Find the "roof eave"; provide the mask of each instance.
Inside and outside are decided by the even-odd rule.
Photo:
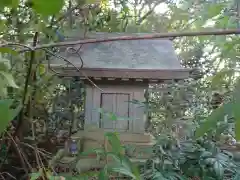
[[[87,76],[93,78],[120,78],[141,79],[147,79],[166,80],[179,80],[188,78],[190,74],[191,70],[192,69],[129,69],[109,68],[82,68],[81,67],[80,72],[74,67],[68,67],[52,66],[52,70],[53,69],[58,72],[63,76],[68,76],[83,77]]]

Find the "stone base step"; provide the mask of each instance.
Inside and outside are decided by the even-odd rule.
[[[146,143],[150,142],[154,140],[154,138],[151,134],[145,133],[142,134],[138,133],[122,132],[118,132],[118,136],[121,142],[127,142],[142,143]],[[104,141],[105,138],[104,137],[105,131],[100,129],[96,129],[98,130],[86,131],[82,130],[77,132],[77,133],[70,137],[73,139],[79,139],[83,138],[88,140],[99,141]]]
[[[142,158],[148,158],[151,153],[150,147],[151,148],[155,143],[155,141],[152,135],[148,134],[140,134],[125,132],[118,132],[118,134],[119,138],[122,143],[122,145],[130,146],[132,148],[128,148],[128,150],[131,149],[131,150],[135,149],[134,152],[135,155],[131,155],[131,157]],[[76,139],[77,140],[79,145],[79,149],[80,149],[85,152],[95,148],[102,148],[105,146],[104,141],[104,135],[105,131],[100,129],[96,129],[98,130],[84,131],[78,131],[74,136],[73,134],[72,139]],[[111,147],[107,145],[110,149],[109,149],[110,151]]]
[[[65,167],[69,168],[71,165],[72,168],[75,168],[79,171],[77,172],[83,172],[91,170],[89,169],[94,169],[103,168],[106,163],[106,161],[104,160],[99,161],[96,156],[90,156],[92,157],[86,156],[81,157],[79,158],[78,156],[78,160],[76,159],[77,157],[64,156],[61,160],[55,162],[54,164],[58,164],[58,162],[61,167]],[[147,158],[141,157],[143,158],[130,158],[131,162],[138,165],[140,164],[144,164],[148,158]],[[109,159],[109,162],[111,162],[111,159]],[[75,167],[72,167],[73,164],[74,166]],[[75,164],[77,165],[75,166],[74,163]],[[77,161],[79,162],[76,162]]]
[[[156,143],[154,142],[143,143],[131,142],[132,143],[128,142],[122,144],[127,148],[125,148],[125,152],[122,152],[132,157],[132,156],[138,158],[148,158],[152,153],[152,146]],[[105,141],[100,142],[89,140],[85,140],[83,144],[83,149],[82,147],[83,152],[86,152],[90,150],[90,149],[99,148],[103,148],[104,142]]]
[[[79,160],[79,161],[76,165],[76,170],[77,168],[78,172],[85,172],[91,169],[95,169],[102,168],[105,166],[105,161],[99,161],[95,159],[86,159],[88,158],[84,159]],[[134,159],[130,159],[132,163],[137,164],[137,165],[145,163],[148,160],[146,159],[138,159],[132,158]]]

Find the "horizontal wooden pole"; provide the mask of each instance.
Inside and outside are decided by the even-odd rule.
[[[53,47],[69,46],[73,45],[82,44],[88,44],[104,42],[118,41],[131,40],[137,40],[150,39],[167,38],[171,38],[188,36],[197,36],[216,35],[223,35],[240,34],[240,29],[230,29],[228,30],[222,29],[218,30],[207,31],[189,32],[179,32],[161,33],[157,33],[145,35],[125,36],[116,37],[97,39],[88,39],[76,41],[63,42],[41,45],[35,47],[35,49],[39,49]]]
[[[181,37],[188,36],[186,37],[197,36],[204,36],[215,35],[217,36],[221,35],[225,35],[240,34],[240,29],[219,29],[215,30],[210,30],[212,31],[206,30],[202,31],[190,32],[180,32],[160,33],[156,33],[148,35],[142,35],[124,36],[107,38],[97,39],[89,39],[73,41],[63,42],[52,43],[46,44],[38,45],[34,47],[22,44],[10,42],[5,43],[0,45],[0,47],[12,46],[16,46],[24,48],[21,52],[27,51],[31,51],[48,48],[55,47],[74,46],[74,45],[83,44],[88,44],[104,42],[118,41],[131,40],[155,39],[166,38],[172,38]]]

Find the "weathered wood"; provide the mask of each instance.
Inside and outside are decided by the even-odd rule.
[[[95,87],[93,87],[93,92],[92,96],[93,100],[92,118],[91,120],[92,124],[97,124],[99,128],[100,123],[99,125],[100,121],[100,115],[99,110],[100,106],[99,106],[101,102],[101,94],[100,90]]]
[[[133,104],[133,110],[134,116],[133,114],[134,119],[133,124],[133,132],[138,133],[144,133],[145,129],[145,125],[144,114],[145,106],[144,108],[143,104]],[[134,99],[139,100],[137,101],[143,102],[145,101],[144,96],[144,89],[142,88],[137,88],[137,87],[133,89]]]
[[[116,121],[115,126],[116,130],[120,129],[124,131],[130,130],[129,129],[129,115],[130,107],[129,103],[130,99],[130,94],[116,94],[116,110],[115,110],[117,117],[118,115],[121,119]]]
[[[152,39],[163,38],[161,39],[168,38],[180,37],[189,36],[198,36],[217,35],[223,35],[240,34],[240,30],[238,29],[216,29],[209,31],[210,30],[206,30],[195,32],[171,32],[167,33],[151,34],[149,36],[149,34],[141,36],[128,36],[116,37],[97,39],[89,39],[73,41],[65,42],[60,42],[48,44],[44,44],[33,47],[26,48],[21,51],[22,52],[28,51],[41,49],[53,47],[59,47],[70,46],[78,44],[87,44],[103,42],[118,41],[131,40]],[[0,47],[5,47],[13,44],[15,43],[8,43],[4,44],[1,44]]]
[[[189,77],[189,74],[190,70],[188,69],[162,69],[158,70],[152,69],[130,69],[110,68],[81,68],[79,73],[74,67],[59,67],[59,65],[51,65],[54,70],[58,72],[63,76],[77,76],[82,77],[86,76],[84,75],[85,73],[88,77],[99,78],[97,77],[106,78],[129,78],[140,79],[147,80],[145,79],[162,80],[170,80],[174,79],[178,80],[181,79],[185,79]]]
[[[124,86],[115,86],[99,85],[103,92],[98,89],[94,87],[89,86],[87,89],[87,100],[85,105],[87,114],[85,121],[85,124],[92,124],[99,125],[98,127],[106,130],[115,131],[113,130],[120,131],[127,131],[137,133],[144,133],[144,107],[140,107],[140,105],[130,102],[135,99],[140,101],[144,101],[144,89],[147,88],[147,85],[138,87],[139,86],[130,86],[132,85]],[[114,121],[108,118],[103,114],[101,115],[98,109],[101,108],[107,112],[112,113],[110,112],[114,113],[121,119]],[[90,98],[90,97],[92,97],[92,102]]]
[[[118,136],[120,140],[121,141],[127,143],[149,143],[153,141],[154,139],[154,138],[151,134],[147,133],[143,133],[141,134],[137,133],[125,132],[118,132]],[[102,129],[95,129],[97,130],[84,131],[86,130],[79,131],[75,134],[71,136],[71,139],[79,139],[83,138],[87,140],[90,140],[98,142],[103,142],[104,140],[104,134],[106,132]]]
[[[141,80],[140,82],[138,78],[138,80],[133,78],[126,80],[122,78],[115,78],[117,79],[110,81],[106,79],[108,78],[101,78],[101,80],[96,80],[95,78],[91,78],[90,76],[91,81],[95,83],[95,84],[102,85],[107,85],[111,86],[118,85],[116,86],[123,85],[121,86],[135,85],[140,87],[143,86],[147,86],[149,84],[149,80],[147,79],[141,79]],[[92,85],[92,83],[88,81],[89,80],[83,77],[80,77],[80,79],[84,80],[85,84]],[[158,83],[162,83],[165,81],[163,80],[158,80]]]
[[[106,93],[102,93],[101,96],[101,102],[100,106],[105,112],[106,110],[106,115],[105,113],[101,114],[102,119],[101,117],[100,122],[101,120],[100,124],[100,128],[109,129],[114,129],[114,123],[112,119],[111,118],[108,113],[114,113],[115,109],[114,105],[116,104],[115,99],[115,95],[113,94]]]
[[[93,88],[90,86],[86,86],[86,92],[85,107],[85,126],[93,124],[91,122],[92,117],[93,103]]]

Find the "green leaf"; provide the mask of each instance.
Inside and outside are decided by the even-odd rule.
[[[44,64],[39,64],[38,69],[39,75],[44,75],[46,72],[46,68]]]
[[[212,156],[212,153],[208,151],[204,151],[201,155],[200,158],[208,158]]]
[[[137,166],[138,165],[132,164],[131,166],[132,172],[134,175],[136,180],[140,180],[141,178],[140,172]]]
[[[121,156],[120,158],[117,154],[116,154],[112,152],[106,152],[106,156],[108,157],[112,157],[116,163],[117,163],[121,164],[122,162]]]
[[[198,138],[202,136],[206,133],[211,129],[216,127],[218,121],[224,118],[224,115],[233,113],[232,112],[232,102],[228,102],[230,103],[225,104],[214,110],[206,120],[196,129],[195,133],[195,137]]]
[[[115,166],[112,167],[108,167],[108,169],[109,171],[118,173],[134,178],[132,179],[136,179],[135,175],[130,171],[128,171],[130,170],[122,166],[120,166],[116,165],[118,166],[113,167]]]
[[[0,84],[0,98],[6,98],[8,95],[7,88],[4,86]]]
[[[42,174],[38,172],[36,173],[31,173],[30,176],[30,180],[37,180],[41,175]]]
[[[233,111],[235,122],[235,137],[238,142],[240,139],[240,102],[236,103],[234,103],[233,107]]]
[[[240,173],[238,172],[233,178],[232,180],[239,180],[240,178]]]
[[[120,141],[117,135],[117,133],[113,132],[106,132],[105,135],[105,137],[107,137],[109,143],[112,147],[112,152],[116,153],[117,154],[121,154],[119,153],[123,152],[123,146],[122,146]]]
[[[224,168],[223,167],[219,161],[216,161],[213,166],[215,172],[218,177],[218,178],[222,179],[223,177],[224,172]]]
[[[183,180],[187,180],[189,179],[182,175],[177,174],[179,173],[173,172],[168,172],[163,174],[165,175],[163,176],[166,176],[168,180],[169,179],[174,179]]]
[[[14,101],[10,99],[6,99],[4,100],[0,100],[0,112],[1,116],[0,127],[0,133],[2,133],[7,127],[9,122],[15,118],[18,114],[20,111],[22,106],[20,105],[16,108],[15,109],[11,109],[10,106],[11,106],[13,102]]]
[[[118,118],[115,113],[112,113],[112,112],[108,114],[111,120],[116,121]]]
[[[93,4],[99,2],[99,0],[86,0],[85,3],[86,4]]]
[[[17,51],[14,51],[13,49],[6,47],[0,47],[0,52],[3,53],[7,53],[13,55],[18,55]]]
[[[216,26],[219,28],[225,28],[229,26],[227,25],[231,22],[229,22],[230,17],[228,16],[222,16],[224,17],[220,16],[219,15],[219,18],[217,18],[216,22],[217,20]]]
[[[236,140],[240,140],[240,81],[239,79],[234,90],[233,95],[233,107],[232,105],[233,114],[235,122],[235,136]]]
[[[8,71],[11,67],[10,61],[8,59],[2,58],[0,60],[0,71],[4,71],[4,72]]]
[[[227,24],[227,28],[238,28],[238,21],[237,17],[230,17]]]
[[[0,9],[3,9],[5,7],[17,7],[19,3],[19,0],[0,0]]]
[[[94,149],[91,149],[87,151],[81,152],[81,154],[79,155],[87,156],[93,153],[95,153],[100,156],[100,155],[104,154],[104,149],[102,148],[98,148]]]
[[[156,172],[155,174],[154,172],[153,180],[165,180],[166,179],[161,172]]]
[[[121,173],[127,175],[131,177],[134,177],[134,179],[140,179],[140,174],[137,167],[133,164],[127,156],[124,156],[118,155],[112,152],[108,152],[107,155],[107,156],[111,156],[115,161],[114,166],[109,166],[108,164],[108,170],[115,172]]]
[[[18,87],[15,82],[13,77],[12,74],[6,72],[0,71],[0,76],[1,74],[6,81],[7,86],[15,88],[19,88]]]
[[[226,77],[230,77],[234,75],[234,70],[230,69],[222,69],[222,70],[215,75],[216,76],[211,77],[212,86],[214,87],[218,87],[220,84],[225,82]]]
[[[218,15],[222,10],[224,7],[224,5],[222,4],[215,4],[215,3],[211,5],[209,7],[209,4],[207,9],[208,15],[208,17],[209,19],[213,17]]]
[[[115,113],[111,112],[107,112],[103,109],[102,108],[98,108],[98,112],[104,116],[105,116],[109,118],[110,118],[110,120],[116,121],[118,118]]]
[[[99,172],[98,179],[101,180],[107,180],[108,178],[107,173],[105,168],[103,169]]]
[[[58,14],[62,8],[64,4],[64,0],[32,0],[33,5],[32,8],[38,13],[44,16],[48,16],[56,14]]]
[[[133,164],[132,163],[128,157],[126,156],[122,156],[121,159],[121,163],[124,168],[130,171],[132,171]]]
[[[140,174],[139,170],[137,166],[131,162],[131,160],[126,156],[124,156],[121,158],[122,162],[122,166],[126,169],[127,169],[134,175],[135,179],[139,180],[140,178]]]

